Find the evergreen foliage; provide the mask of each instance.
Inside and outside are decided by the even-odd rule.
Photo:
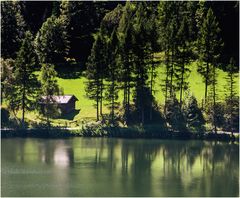
[[[181,106],[178,100],[174,97],[175,98],[169,99],[166,103],[166,112],[165,117],[166,115],[166,120],[173,130],[173,131],[186,132],[187,132],[186,121],[184,114],[181,109]]]
[[[107,79],[109,82],[107,88],[106,96],[105,99],[107,100],[110,111],[111,121],[111,123],[114,123],[115,114],[115,110],[119,107],[119,102],[117,102],[118,98],[118,89],[119,89],[117,84],[118,80],[118,75],[119,71],[118,66],[118,60],[119,56],[118,47],[118,39],[117,34],[115,28],[112,33],[111,37],[108,44],[108,49],[109,55],[108,59],[109,59]]]
[[[102,50],[105,48],[103,44],[103,38],[100,34],[96,34],[96,39],[93,45],[91,52],[91,54],[88,59],[87,68],[87,76],[88,80],[87,82],[86,89],[87,97],[94,100],[96,104],[96,114],[97,122],[99,119],[99,107],[100,109],[100,114],[102,114],[101,110],[102,108],[103,91],[104,87],[103,79],[105,70],[104,67],[104,61],[105,55]]]
[[[26,26],[22,15],[21,15],[19,2],[7,1],[3,2],[1,2],[1,56],[6,59],[7,58],[16,58],[16,54],[21,44],[21,39],[23,39],[24,35],[24,31],[26,30]]]
[[[37,61],[41,62],[41,95],[46,97],[47,101],[42,112],[46,117],[48,127],[52,126],[50,118],[57,117],[59,112],[53,96],[59,95],[61,91],[56,81],[57,73],[53,67],[66,67],[68,59],[73,61],[75,67],[65,71],[71,72],[76,70],[87,77],[86,88],[86,96],[93,101],[96,108],[96,119],[113,126],[120,124],[119,118],[122,118],[123,124],[128,126],[132,124],[140,125],[157,124],[164,126],[166,121],[173,131],[185,132],[189,130],[199,133],[205,130],[205,119],[213,126],[213,131],[217,132],[217,128],[231,131],[232,133],[237,130],[239,114],[238,94],[234,91],[237,65],[231,58],[229,66],[221,65],[228,71],[225,104],[218,102],[217,77],[220,57],[226,57],[221,54],[223,45],[220,28],[223,20],[216,5],[209,2],[164,1],[156,2],[97,2],[63,1],[61,2],[50,2],[40,6],[39,10],[33,9],[34,14],[39,13],[36,26],[32,25],[31,14],[26,13],[28,9],[35,6],[27,2],[5,2],[1,3],[2,19],[2,77],[1,81],[3,105],[7,105],[8,110],[16,116],[18,111],[22,111],[21,121],[23,128],[25,121],[25,112],[33,109],[37,103],[38,90],[40,85],[34,72],[37,68]],[[195,97],[188,98],[186,94],[189,90],[188,78],[192,68],[190,62],[199,59],[198,71],[203,78],[205,86],[205,99],[204,108],[199,108]],[[157,91],[163,91],[165,105],[161,106],[157,102],[156,95]],[[104,104],[109,109],[110,115],[103,115]],[[156,90],[155,83],[161,83],[163,90]],[[157,71],[159,66],[165,67],[165,74]],[[31,35],[27,28],[34,29],[35,35]],[[119,100],[121,94],[123,94],[123,101]],[[201,110],[206,110],[204,117]],[[161,116],[164,111],[165,119]],[[156,81],[161,78],[161,82]]]
[[[230,131],[232,132],[232,136],[233,135],[233,131],[237,131],[239,128],[239,98],[235,90],[236,83],[234,80],[234,78],[236,78],[238,74],[234,72],[235,70],[235,65],[236,63],[232,57],[230,60],[230,62],[227,67],[228,72],[229,70],[227,77],[227,85],[225,89],[226,91],[226,105],[225,109],[226,113],[225,118],[226,116],[226,128]]]
[[[40,92],[42,96],[46,97],[45,103],[42,107],[41,111],[40,111],[45,117],[46,115],[46,122],[49,129],[51,125],[50,117],[51,118],[53,118],[58,116],[59,114],[60,113],[55,100],[53,96],[60,95],[62,91],[59,87],[57,83],[56,77],[57,75],[56,71],[54,70],[54,66],[50,64],[43,64],[41,70],[41,78],[40,76],[41,82],[41,92]]]
[[[217,78],[214,75],[214,68],[216,67],[217,61],[220,55],[220,50],[222,46],[223,45],[221,40],[219,37],[220,29],[217,22],[216,18],[213,13],[212,9],[210,8],[207,13],[207,16],[203,15],[204,19],[202,24],[200,28],[200,35],[198,43],[199,43],[198,50],[199,48],[199,58],[201,62],[201,64],[199,64],[199,70],[198,68],[199,73],[203,76],[205,85],[205,100],[207,99],[208,91],[208,86],[214,82],[213,78]]]
[[[20,105],[16,99],[17,97],[17,93],[18,95],[16,85],[15,87],[16,78],[14,74],[14,60],[12,59],[1,59],[1,103],[5,102],[7,105],[8,110],[12,112],[16,119],[16,114],[19,109]]]
[[[48,63],[52,64],[61,63],[65,61],[65,58],[68,53],[69,49],[69,44],[68,37],[66,29],[67,22],[66,18],[62,17],[57,17],[53,15],[47,19],[43,24],[41,28],[37,34],[35,40],[35,49],[38,56],[40,62],[43,63]]]
[[[202,113],[201,109],[198,106],[196,98],[193,96],[192,95],[187,103],[188,104],[184,107],[184,111],[186,118],[187,126],[189,127],[190,131],[201,133],[205,131],[204,124],[205,124],[205,120]]]
[[[39,83],[37,79],[37,76],[34,74],[36,61],[36,55],[34,52],[33,38],[32,34],[28,31],[26,33],[20,49],[18,53],[17,52],[17,57],[15,63],[16,68],[14,72],[15,78],[15,89],[16,93],[15,95],[15,99],[18,104],[20,104],[20,108],[22,111],[22,123],[24,127],[25,119],[25,111],[28,110],[33,110],[36,99],[36,95],[39,88]]]
[[[123,116],[124,122],[128,123],[129,121],[130,109],[130,98],[132,85],[133,73],[132,75],[133,67],[133,59],[132,61],[133,53],[133,36],[132,19],[134,14],[134,10],[131,5],[130,2],[127,2],[123,9],[123,13],[119,22],[118,30],[119,40],[120,67],[120,80],[123,84],[123,90],[124,94],[123,101],[123,110],[124,108]]]

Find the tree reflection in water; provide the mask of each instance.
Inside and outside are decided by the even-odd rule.
[[[133,140],[129,139],[93,138],[80,138],[48,140],[40,139],[17,139],[5,139],[2,143],[2,165],[3,173],[2,182],[5,189],[8,184],[14,183],[19,180],[22,191],[24,194],[24,182],[29,185],[34,177],[34,173],[33,169],[40,171],[42,175],[37,175],[35,182],[40,182],[42,186],[46,183],[49,189],[45,192],[35,187],[34,192],[41,196],[51,195],[54,196],[238,196],[239,160],[239,154],[238,145],[229,143],[212,141],[187,141],[165,140],[145,140],[141,139]],[[8,172],[19,170],[21,174],[12,174],[8,175]]]

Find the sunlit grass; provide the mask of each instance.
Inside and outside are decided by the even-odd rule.
[[[69,79],[57,78],[60,87],[62,87],[64,91],[64,94],[71,94],[75,95],[78,99],[76,103],[76,110],[80,110],[79,113],[74,116],[73,120],[65,119],[53,119],[53,125],[66,125],[72,127],[80,126],[83,120],[94,120],[96,117],[96,110],[94,106],[94,101],[87,98],[85,90],[86,84],[87,79],[82,76],[80,78],[74,79]],[[201,76],[197,71],[197,62],[192,62],[190,68],[191,68],[191,72],[188,79],[189,85],[189,93],[195,96],[200,104],[204,96],[204,85],[203,80]],[[160,64],[157,70],[157,76],[155,80],[154,89],[155,90],[154,95],[156,100],[160,105],[164,104],[164,94],[162,90],[163,80],[165,77],[164,71],[166,66]],[[225,96],[226,77],[227,73],[217,68],[217,75],[218,73],[217,82],[217,91],[219,100],[224,100]],[[40,122],[43,118],[35,111],[33,112],[26,112],[26,119],[33,122]],[[119,93],[119,101],[120,105],[122,104],[123,96],[123,92],[122,89]],[[103,109],[103,113],[108,113],[109,111],[106,105],[106,101],[104,101]],[[236,88],[238,92],[239,87],[238,78],[236,78],[237,85]],[[18,117],[21,117],[21,112],[18,112]],[[179,99],[179,93],[176,93],[176,95]]]

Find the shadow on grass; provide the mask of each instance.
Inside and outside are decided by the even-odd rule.
[[[83,63],[78,63],[74,64],[60,64],[55,67],[56,70],[58,74],[58,77],[65,79],[76,79],[81,77],[84,70],[85,69]]]
[[[81,109],[76,110],[75,108],[75,110],[67,114],[64,114],[59,117],[60,119],[73,120],[76,115],[79,114],[80,110]]]

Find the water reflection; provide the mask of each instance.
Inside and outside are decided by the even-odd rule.
[[[109,139],[101,138],[80,138],[51,140],[39,139],[2,139],[2,194],[5,196],[116,196],[238,196],[239,176],[239,154],[238,145],[229,143],[217,142],[194,141],[142,140]]]

